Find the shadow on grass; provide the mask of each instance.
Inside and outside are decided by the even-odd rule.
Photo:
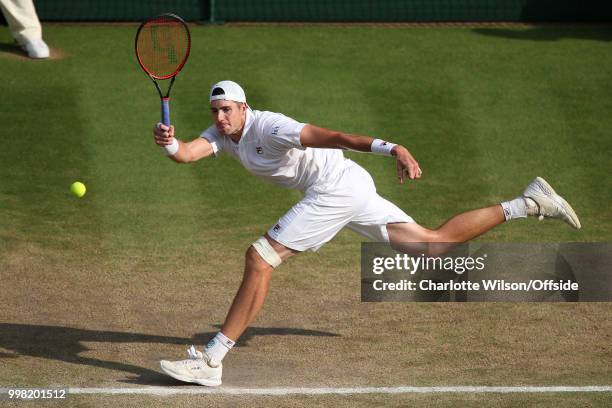
[[[135,384],[158,385],[166,385],[177,384],[176,381],[157,371],[131,364],[86,357],[78,354],[90,350],[81,342],[120,343],[151,343],[185,345],[194,344],[202,344],[214,336],[216,332],[199,333],[190,338],[150,335],[150,334],[81,329],[68,327],[6,323],[0,323],[0,347],[13,353],[0,352],[0,359],[15,358],[26,356],[42,358],[76,364],[87,365],[133,374],[129,378],[121,381]],[[274,335],[315,336],[333,337],[339,335],[334,333],[303,329],[291,328],[270,328],[254,327],[247,330],[236,346],[241,347],[248,346],[248,341],[258,336]],[[175,358],[182,359],[182,355]]]
[[[29,59],[24,51],[15,43],[0,43],[0,55],[2,54],[6,54],[20,57],[24,59]]]
[[[612,25],[597,25],[586,27],[563,27],[543,24],[545,25],[536,25],[527,29],[480,28],[476,28],[471,31],[486,36],[510,39],[543,42],[553,42],[565,39],[575,39],[590,40],[608,42],[612,41]]]

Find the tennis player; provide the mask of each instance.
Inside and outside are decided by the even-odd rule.
[[[530,183],[521,196],[512,200],[456,215],[436,229],[428,229],[418,224],[402,210],[379,195],[370,174],[356,163],[342,156],[345,149],[395,157],[398,182],[418,179],[423,174],[419,164],[405,147],[391,142],[366,136],[356,136],[299,122],[279,113],[253,110],[248,106],[244,90],[234,81],[222,81],[212,86],[209,97],[211,111],[214,124],[191,142],[183,142],[175,137],[175,128],[158,124],[153,130],[155,141],[173,161],[180,163],[188,163],[225,153],[233,157],[254,175],[279,185],[300,190],[304,197],[246,250],[243,279],[222,328],[201,353],[192,346],[188,351],[188,359],[177,361],[161,361],[161,368],[166,374],[181,381],[209,386],[221,385],[222,360],[261,309],[267,294],[273,269],[292,256],[306,250],[316,250],[329,241],[343,228],[347,227],[374,241],[387,242],[399,250],[407,243],[455,243],[467,241],[506,221],[533,216],[557,218],[577,229],[581,225],[571,206],[540,176]]]

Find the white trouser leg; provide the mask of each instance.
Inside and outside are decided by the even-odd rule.
[[[16,40],[21,44],[42,38],[42,29],[32,0],[0,0],[0,6],[9,26],[11,33]]]

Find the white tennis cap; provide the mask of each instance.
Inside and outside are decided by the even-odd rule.
[[[246,96],[244,91],[240,85],[235,82],[227,80],[218,82],[211,87],[209,101],[211,102],[215,100],[226,100],[238,102],[246,103]]]

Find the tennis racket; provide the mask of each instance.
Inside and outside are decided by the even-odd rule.
[[[159,94],[161,101],[162,123],[170,127],[170,119],[169,96],[176,77],[185,64],[189,55],[191,43],[190,32],[184,20],[173,14],[163,14],[143,22],[138,29],[135,40],[135,51],[139,64],[152,80]],[[170,79],[170,83],[165,94],[163,94],[158,81]]]

